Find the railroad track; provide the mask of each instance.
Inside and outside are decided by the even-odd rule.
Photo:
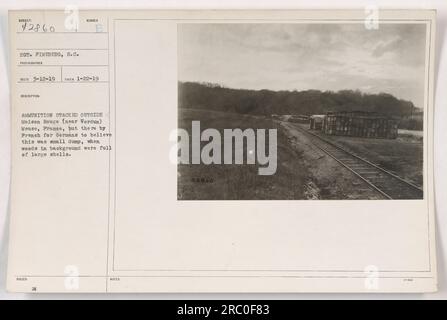
[[[352,172],[387,199],[423,199],[423,190],[417,186],[390,172],[352,153],[324,138],[303,128],[299,125],[294,125],[294,127],[303,132],[309,136],[313,144],[331,157],[343,166]]]

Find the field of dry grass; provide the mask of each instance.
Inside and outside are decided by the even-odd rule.
[[[178,200],[238,200],[289,199],[305,199],[309,196],[306,192],[306,184],[309,174],[306,167],[300,159],[302,158],[291,144],[287,136],[283,132],[279,126],[268,118],[221,112],[180,108],[179,113],[179,127],[191,131],[191,121],[200,120],[201,130],[208,128],[218,129],[223,135],[223,129],[230,129],[239,128],[243,130],[247,128],[260,129],[278,128],[278,161],[276,174],[269,176],[258,175],[258,165],[208,165],[200,164],[178,165]]]

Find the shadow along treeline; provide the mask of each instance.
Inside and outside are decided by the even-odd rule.
[[[274,114],[281,115],[301,115],[324,114],[328,112],[347,111],[361,111],[375,112],[400,119],[400,129],[422,130],[422,110],[415,107],[411,101],[399,99],[390,94],[385,93],[375,94],[368,94],[351,90],[342,90],[337,92],[313,90],[299,91],[282,91],[260,90],[234,89],[210,83],[178,82],[178,102],[180,108],[191,108],[247,114],[270,116]]]

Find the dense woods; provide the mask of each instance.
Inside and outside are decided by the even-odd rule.
[[[351,90],[343,90],[338,92],[313,90],[299,91],[280,91],[235,89],[223,87],[219,85],[207,83],[179,82],[179,108],[193,108],[258,115],[287,114],[303,115],[320,114],[337,111],[370,111],[397,117],[404,118],[421,113],[420,109],[415,108],[412,102],[399,99],[390,94],[385,93],[375,94],[368,94]]]

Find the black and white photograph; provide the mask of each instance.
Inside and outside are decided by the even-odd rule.
[[[423,199],[424,137],[424,115],[428,104],[426,95],[427,77],[427,24],[381,22],[373,27],[357,21],[350,23],[318,22],[306,23],[178,23],[178,100],[179,156],[177,199],[182,200],[350,200]]]
[[[199,302],[179,302],[163,311],[169,316],[209,318],[277,316],[279,310],[268,302],[256,303],[258,298],[318,298],[377,299],[445,297],[446,216],[444,202],[447,150],[441,146],[447,138],[445,78],[445,26],[447,5],[436,5],[391,8],[369,3],[297,9],[295,4],[276,9],[268,7],[226,8],[200,4],[195,7],[123,8],[15,8],[5,12],[5,42],[0,52],[0,83],[5,133],[1,149],[8,157],[3,175],[0,227],[5,237],[0,237],[0,298],[21,299],[59,298],[72,292],[73,297],[132,297],[153,299],[186,296]],[[236,297],[250,302],[220,303],[215,308],[199,300],[216,297]]]

